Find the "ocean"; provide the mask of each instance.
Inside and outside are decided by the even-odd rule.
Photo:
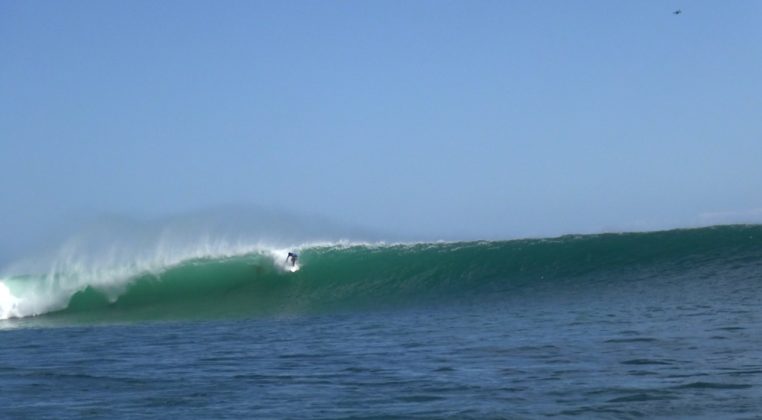
[[[567,418],[762,418],[762,225],[738,225],[654,232],[564,236],[556,238],[490,241],[389,244],[348,242],[307,244],[280,248],[254,244],[197,245],[177,253],[163,245],[134,259],[62,259],[41,272],[18,272],[8,267],[0,279],[0,418],[166,417],[187,418]],[[284,261],[288,251],[299,252],[298,270],[292,272]]]

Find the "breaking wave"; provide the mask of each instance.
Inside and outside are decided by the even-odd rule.
[[[42,274],[5,274],[0,279],[0,320],[32,317],[76,319],[85,321],[199,318],[277,314],[295,314],[341,310],[358,310],[403,305],[407,306],[467,299],[501,299],[531,290],[543,290],[550,294],[566,285],[620,284],[639,279],[656,277],[667,279],[709,270],[719,276],[729,273],[760,277],[762,273],[762,226],[726,226],[657,232],[566,236],[548,239],[398,244],[337,242],[308,244],[279,248],[253,244],[202,241],[203,245],[186,246],[179,249],[163,246],[155,247],[132,260],[114,256],[97,260],[63,257]],[[292,272],[284,262],[290,250],[300,252],[299,270]]]

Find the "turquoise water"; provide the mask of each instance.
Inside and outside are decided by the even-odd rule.
[[[573,236],[542,240],[394,245],[336,245],[302,246],[299,271],[284,271],[279,252],[252,249],[237,255],[192,257],[157,268],[103,271],[107,277],[92,276],[92,270],[4,276],[6,320],[0,322],[0,417],[25,418],[172,416],[192,417],[315,418],[390,417],[408,418],[649,417],[752,418],[762,411],[762,309],[762,226],[730,226],[650,233]]]

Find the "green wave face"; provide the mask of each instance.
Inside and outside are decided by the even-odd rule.
[[[728,226],[663,232],[569,236],[553,239],[396,245],[317,246],[300,249],[300,271],[286,271],[280,258],[264,251],[223,258],[197,258],[151,273],[144,273],[126,278],[118,293],[95,284],[82,287],[70,293],[61,309],[47,313],[42,319],[85,322],[188,319],[207,319],[221,317],[279,316],[448,303],[466,299],[477,301],[521,296],[530,300],[533,293],[550,293],[572,285],[576,288],[625,285],[629,281],[657,276],[664,279],[710,268],[720,275],[725,271],[754,270],[762,259],[762,226]]]

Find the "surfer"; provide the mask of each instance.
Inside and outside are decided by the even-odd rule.
[[[292,268],[294,266],[295,266],[298,256],[296,253],[289,252],[286,260],[287,264],[290,260]]]

